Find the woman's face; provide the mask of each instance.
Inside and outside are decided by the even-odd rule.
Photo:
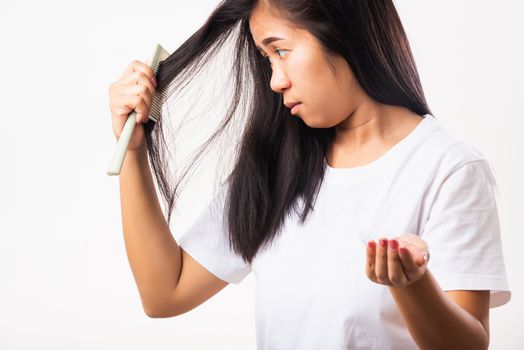
[[[294,102],[300,102],[296,114],[309,126],[315,128],[327,128],[335,126],[348,118],[362,100],[363,92],[353,75],[345,59],[340,55],[330,58],[333,67],[328,63],[327,56],[318,40],[308,31],[298,28],[265,6],[262,0],[252,13],[249,23],[253,40],[263,56],[267,56],[272,66],[271,88],[274,92],[283,94],[283,102],[288,105]],[[281,38],[270,42],[265,40],[272,37]]]

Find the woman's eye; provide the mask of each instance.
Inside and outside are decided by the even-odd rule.
[[[277,52],[284,52],[288,50],[276,50],[274,51],[278,53],[277,54],[279,53]],[[279,55],[282,59],[283,56],[281,56]]]
[[[261,57],[259,58],[262,60],[267,60],[272,66],[272,61],[270,56],[267,55],[260,52]],[[278,50],[278,49],[273,51],[282,59],[285,54],[279,54],[282,52],[286,52],[289,50]]]

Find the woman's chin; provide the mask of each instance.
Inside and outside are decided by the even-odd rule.
[[[296,115],[294,116],[302,119],[302,120],[308,127],[313,128],[320,128],[320,129],[333,127],[333,125],[326,122],[326,120],[321,118],[304,118],[304,116],[300,115]]]

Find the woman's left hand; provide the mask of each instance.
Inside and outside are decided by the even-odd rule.
[[[378,245],[375,241],[369,241],[366,248],[367,256],[366,269],[366,273],[369,279],[374,282],[380,284],[397,287],[405,287],[417,281],[424,275],[429,257],[428,245],[419,236],[412,234],[405,234],[389,240],[384,238],[379,239]]]

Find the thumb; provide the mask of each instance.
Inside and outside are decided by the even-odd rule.
[[[428,263],[429,259],[429,252],[425,251],[421,253],[420,253],[418,257],[416,258],[416,262],[418,266],[422,267],[424,265]]]

